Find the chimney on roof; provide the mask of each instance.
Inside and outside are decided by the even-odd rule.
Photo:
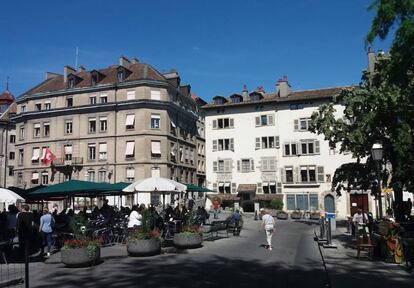
[[[78,71],[81,72],[85,72],[86,70],[86,68],[84,66],[80,65]]]
[[[64,80],[65,84],[67,82],[67,78],[69,74],[72,74],[70,73],[76,74],[76,70],[73,68],[67,65],[65,66],[64,67]]]
[[[124,67],[128,69],[131,64],[131,63],[128,58],[124,57],[126,56],[121,56],[119,59],[119,65]]]
[[[132,64],[136,64],[140,62],[139,59],[134,57],[135,58],[132,58],[131,62]]]
[[[289,96],[292,92],[291,86],[289,85],[287,76],[283,76],[283,78],[278,80],[278,81],[276,85],[276,90],[280,98],[283,98]]]
[[[59,74],[50,72],[46,72],[45,79],[46,80],[58,77],[58,76],[62,76]]]
[[[244,102],[249,101],[250,99],[247,87],[248,86],[244,84],[243,87],[242,93],[243,101]]]
[[[377,62],[377,58],[374,51],[369,46],[367,55],[368,57],[368,71],[370,74],[374,73],[375,63]]]

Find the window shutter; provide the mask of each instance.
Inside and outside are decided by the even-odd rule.
[[[324,167],[322,166],[317,166],[317,181],[320,182],[324,182],[324,176],[325,178],[324,171]]]
[[[299,121],[300,120],[296,119],[294,121],[294,131],[298,131],[299,129]]]
[[[213,140],[213,153],[215,150],[216,152],[218,148],[217,145],[217,140]]]
[[[217,172],[218,170],[218,162],[217,161],[213,161],[213,172]]]
[[[271,158],[269,159],[268,160],[268,166],[270,171],[276,171],[276,162],[275,158]]]
[[[217,191],[217,183],[213,183],[213,189],[216,193]]]
[[[293,171],[294,175],[294,181],[295,183],[299,183],[301,182],[300,171],[300,167],[295,167]]]
[[[234,128],[234,119],[233,118],[229,118],[229,126],[230,128]]]
[[[239,160],[237,160],[237,171],[240,172],[241,168],[241,161]]]
[[[255,122],[256,126],[260,126],[260,117],[255,117]]]
[[[224,171],[227,172],[231,172],[231,161],[230,159],[226,159],[225,161],[224,159],[225,168],[224,166]]]
[[[229,140],[229,146],[230,150],[234,152],[234,140],[235,139],[231,138]]]
[[[276,192],[277,194],[281,194],[282,192],[282,183],[281,182],[277,182],[277,187]]]
[[[320,141],[317,140],[313,143],[315,143],[315,154],[320,154]]]
[[[274,119],[273,115],[268,115],[268,125],[274,125]]]
[[[275,146],[278,150],[280,147],[280,137],[279,136],[275,136]]]
[[[282,183],[286,183],[285,168],[281,168],[280,171],[280,175]]]
[[[260,165],[261,167],[261,171],[268,171],[268,159],[264,158],[262,158],[261,161]]]
[[[296,142],[296,149],[297,155],[302,155],[302,148],[301,144],[303,143],[299,142]]]
[[[237,191],[237,184],[233,182],[232,184],[231,182],[231,193],[236,193]]]
[[[217,129],[217,120],[214,120],[212,121],[213,129]]]
[[[250,161],[251,167],[251,171],[254,171],[254,161],[252,158]]]
[[[262,193],[262,183],[257,183],[257,193]]]
[[[260,137],[256,137],[255,140],[255,149],[257,150],[261,148],[261,141]]]

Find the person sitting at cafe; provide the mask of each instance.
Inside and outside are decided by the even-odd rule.
[[[353,222],[356,228],[356,231],[359,233],[356,235],[361,236],[362,234],[363,239],[369,239],[369,232],[368,228],[369,220],[368,215],[360,208],[359,208],[353,217]]]

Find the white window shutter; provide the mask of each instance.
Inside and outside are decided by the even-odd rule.
[[[278,150],[280,147],[280,137],[279,136],[275,136],[275,146]]]
[[[255,122],[256,126],[260,126],[260,117],[258,116],[259,117],[255,117]]]
[[[261,171],[267,171],[268,169],[268,159],[264,158],[262,158],[260,163]]]
[[[239,160],[237,160],[237,171],[240,172],[241,170],[241,161]]]
[[[262,187],[262,183],[260,182],[258,183],[257,184],[257,193],[262,193],[263,192]]]
[[[234,152],[234,140],[235,139],[231,138],[229,140],[229,146],[230,150]]]
[[[237,191],[237,184],[233,182],[232,184],[231,182],[231,193],[236,193]]]
[[[217,145],[217,140],[213,140],[213,153],[215,150],[216,152],[218,148]]]
[[[280,175],[282,183],[286,183],[286,181],[285,168],[281,168],[280,171]]]
[[[317,140],[313,143],[315,143],[315,154],[320,154],[320,141]]]
[[[213,161],[213,172],[217,172],[218,170],[218,162],[217,161]]]
[[[250,161],[251,167],[251,171],[254,171],[254,161],[252,158]]]
[[[294,121],[294,131],[298,131],[299,129],[299,121],[300,120],[296,119]]]
[[[270,171],[276,171],[276,162],[275,158],[270,158],[268,161],[268,166]]]
[[[282,192],[282,183],[281,182],[277,182],[276,186],[277,184],[276,192],[277,194],[281,194]]]
[[[260,137],[256,137],[255,140],[255,149],[257,150],[261,148],[261,141]]]
[[[320,182],[324,182],[324,176],[325,178],[324,171],[324,167],[322,166],[317,166],[317,181]]]
[[[230,128],[234,128],[234,119],[233,118],[229,118],[229,126]]]
[[[268,125],[274,125],[274,119],[273,115],[268,115]]]
[[[224,159],[225,169],[224,167],[225,172],[231,172],[231,159],[226,159],[225,161]]]
[[[213,129],[217,129],[217,120],[214,120],[212,121]]]
[[[217,183],[213,183],[213,189],[216,193],[217,191]]]
[[[296,183],[300,183],[301,181],[300,171],[300,167],[295,167],[293,171],[294,175],[294,182]]]

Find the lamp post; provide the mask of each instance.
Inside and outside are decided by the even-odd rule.
[[[371,150],[372,157],[374,161],[376,161],[377,174],[378,188],[379,191],[378,196],[379,213],[379,217],[382,218],[383,217],[382,204],[382,194],[380,168],[380,161],[382,160],[383,156],[383,147],[381,143],[374,143]]]

